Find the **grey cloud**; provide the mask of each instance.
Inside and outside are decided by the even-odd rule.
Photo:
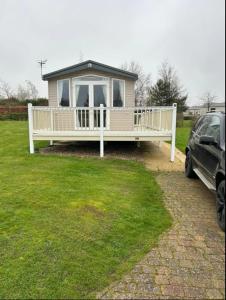
[[[14,88],[27,79],[33,81],[38,87],[41,95],[47,96],[47,84],[40,80],[40,71],[36,60],[47,57],[48,62],[45,68],[46,73],[78,62],[81,51],[85,59],[93,59],[117,67],[126,61],[135,60],[141,63],[146,71],[152,74],[152,81],[156,79],[159,65],[166,59],[175,67],[182,82],[189,94],[189,103],[197,103],[199,97],[208,90],[213,91],[220,99],[224,99],[225,89],[224,83],[225,61],[225,33],[224,29],[225,11],[224,0],[143,0],[139,1],[131,0],[98,0],[94,1],[70,0],[38,0],[0,0],[0,77],[10,83]]]

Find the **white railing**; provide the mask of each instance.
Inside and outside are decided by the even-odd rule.
[[[83,130],[88,131],[100,131],[100,140],[104,140],[101,137],[105,131],[152,131],[164,131],[172,134],[172,151],[171,160],[174,159],[176,120],[176,112],[177,108],[175,103],[173,106],[165,107],[105,107],[102,105],[99,107],[39,107],[28,104],[29,126],[29,132],[30,140],[34,132],[47,131],[55,132],[72,131],[79,131]],[[33,152],[32,145],[30,145],[31,152]]]
[[[172,125],[173,107],[134,107],[130,108],[126,107],[115,108],[103,107],[103,121],[105,130],[127,130],[129,131],[134,130],[141,131],[148,130],[167,131],[171,131]],[[33,121],[33,129],[36,130],[61,131],[78,130],[98,130],[100,127],[100,117],[101,107],[78,107],[74,108],[64,107],[41,107],[31,106]]]

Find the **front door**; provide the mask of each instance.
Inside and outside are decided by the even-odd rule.
[[[77,107],[76,112],[76,129],[89,129],[91,130],[100,128],[100,112],[99,108],[102,103],[104,107],[109,106],[108,86],[109,88],[108,82],[98,81],[87,81],[83,80],[81,81],[76,80],[74,86],[74,106]],[[108,113],[104,110],[104,126],[106,127],[108,123],[107,121]]]

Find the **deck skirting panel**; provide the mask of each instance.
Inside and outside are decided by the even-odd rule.
[[[171,141],[171,133],[164,131],[152,131],[147,130],[145,131],[104,131],[104,140],[107,141]],[[33,140],[47,140],[82,141],[100,141],[100,133],[98,130],[92,131],[82,130],[77,131],[37,131],[33,133]]]

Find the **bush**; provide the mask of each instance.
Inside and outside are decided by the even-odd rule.
[[[30,100],[20,101],[21,104],[26,105],[29,103],[32,103],[33,106],[48,106],[48,99],[44,98],[40,98],[35,100]]]
[[[13,120],[19,121],[23,121],[28,119],[28,115],[27,112],[23,112],[21,113],[16,113],[6,114],[0,115],[0,121]]]
[[[197,119],[197,116],[191,115],[188,116],[187,114],[185,117],[184,115],[184,120],[191,120],[192,121]]]
[[[33,100],[35,99],[28,100],[30,99],[22,101],[16,98],[12,98],[10,99],[0,99],[0,105],[5,106],[3,105],[10,106],[27,106],[28,103],[32,103],[32,105],[37,106],[48,106],[48,99],[44,98],[40,98]]]

